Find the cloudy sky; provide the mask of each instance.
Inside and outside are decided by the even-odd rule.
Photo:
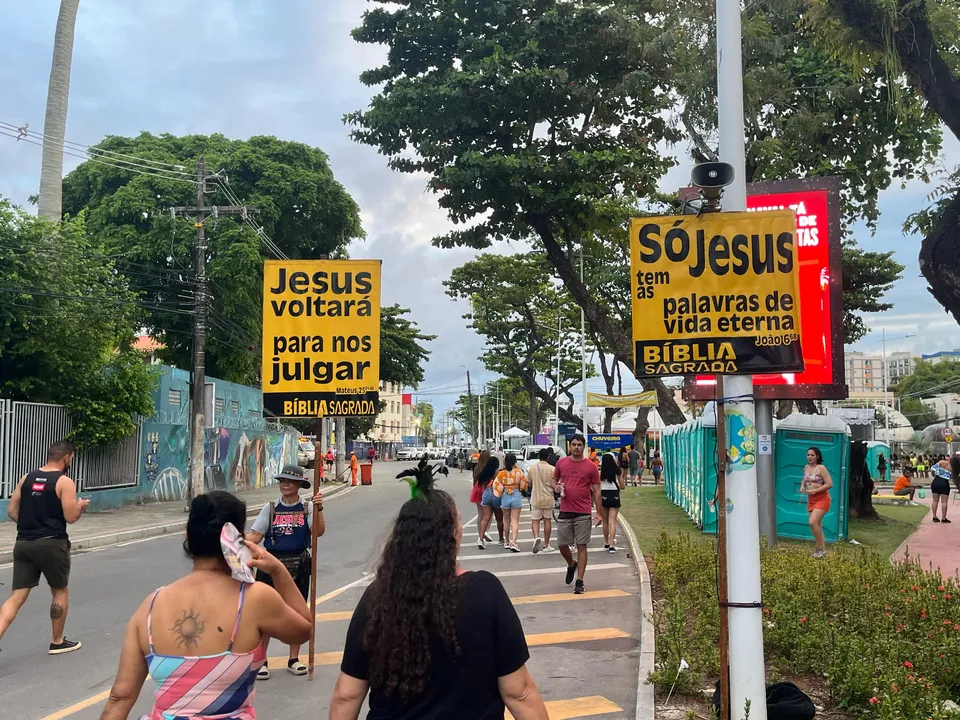
[[[440,408],[453,398],[467,366],[479,383],[489,378],[476,359],[482,345],[460,317],[466,309],[447,298],[440,285],[453,268],[473,257],[473,251],[433,249],[429,240],[449,227],[421,178],[391,172],[374,149],[351,142],[341,119],[344,113],[365,107],[372,93],[357,80],[360,72],[380,63],[384,50],[355,43],[348,34],[371,5],[365,0],[168,0],[161,2],[131,2],[127,0],[82,0],[77,25],[67,133],[68,141],[93,145],[106,134],[134,135],[141,131],[181,134],[218,132],[237,139],[265,133],[318,146],[329,154],[335,175],[359,203],[368,240],[351,248],[352,256],[384,259],[384,302],[407,305],[425,331],[438,335],[422,389]],[[889,338],[911,334],[915,337],[887,342],[888,348],[926,353],[960,346],[960,329],[929,295],[917,266],[918,238],[902,236],[902,219],[923,205],[929,188],[920,184],[888,190],[881,196],[881,218],[876,236],[861,227],[856,235],[864,249],[893,250],[907,271],[889,298],[897,308],[867,321],[875,331],[857,349],[879,350],[879,329],[885,327]],[[33,0],[29,2],[3,2],[0,17],[0,120],[42,129],[46,87],[59,0]],[[38,187],[40,148],[0,136],[0,194],[22,204]],[[663,187],[672,189],[685,182],[689,168],[685,163],[665,177]],[[960,163],[960,146],[952,138],[945,151],[950,166]],[[66,171],[80,161],[67,157]]]

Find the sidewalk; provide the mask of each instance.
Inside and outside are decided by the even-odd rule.
[[[170,533],[182,532],[186,526],[187,517],[182,499],[177,501],[131,505],[100,512],[84,514],[78,522],[68,528],[73,552],[109,546]],[[237,495],[247,503],[249,516],[257,515],[263,505],[279,496],[279,488],[275,485],[246,491]],[[0,526],[0,564],[10,563],[17,531],[15,522],[2,522]],[[332,497],[347,487],[341,484],[336,486],[328,486],[323,490],[325,497]],[[308,471],[308,476],[312,477],[312,471]]]
[[[908,553],[911,558],[919,560],[923,568],[928,568],[931,564],[939,569],[942,575],[950,578],[960,572],[960,503],[950,499],[948,503],[947,516],[953,522],[949,524],[934,523],[932,513],[928,513],[911,536],[907,538],[894,554],[892,559],[897,560],[903,559]],[[933,505],[931,495],[928,488],[923,499],[917,495],[914,501],[929,508]]]

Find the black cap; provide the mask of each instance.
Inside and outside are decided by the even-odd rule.
[[[286,465],[280,474],[276,476],[275,480],[291,480],[300,483],[301,487],[308,490],[311,486],[311,482],[305,477],[303,468],[297,465]]]

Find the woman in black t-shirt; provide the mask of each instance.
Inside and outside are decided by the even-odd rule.
[[[356,720],[369,691],[369,720],[502,720],[506,706],[517,720],[549,720],[544,703],[526,667],[529,654],[520,621],[500,581],[488,572],[464,572],[458,568],[456,560],[462,536],[460,515],[450,494],[432,488],[435,471],[422,459],[418,468],[400,474],[411,476],[411,498],[402,507],[386,545],[375,578],[355,610],[347,634],[341,669],[330,705],[329,720]]]

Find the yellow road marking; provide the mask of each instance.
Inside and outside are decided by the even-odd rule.
[[[588,696],[573,699],[556,701],[549,701],[545,703],[548,716],[551,720],[567,720],[573,718],[585,717],[612,713],[621,712],[622,708],[601,696]],[[505,720],[514,720],[514,717],[508,710],[505,714]]]
[[[526,635],[527,644],[531,647],[545,645],[578,642],[585,642],[629,637],[630,634],[616,628],[598,628],[598,629],[566,631]]]
[[[344,611],[340,612],[318,613],[316,615],[316,622],[327,622],[347,620],[351,619],[354,611]]]
[[[73,714],[98,703],[108,698],[111,691],[107,690],[70,706],[45,717],[41,720],[62,720]]]
[[[580,642],[586,642],[630,637],[629,633],[616,628],[599,628],[593,629],[531,634],[525,636],[528,647],[534,647],[547,645]],[[341,663],[343,652],[325,652],[323,653],[315,653],[315,665],[331,665]],[[280,668],[285,667],[289,656],[275,656],[268,658],[268,665],[272,668]],[[308,663],[310,657],[305,652],[299,655],[301,662]]]
[[[630,596],[632,594],[615,588],[610,590],[596,591],[589,591],[579,595],[571,593],[536,595],[512,598],[513,605],[520,605],[553,602],[559,602],[573,600],[587,600]]]

